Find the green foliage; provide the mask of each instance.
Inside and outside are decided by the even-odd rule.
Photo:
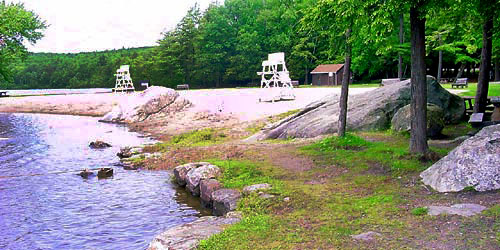
[[[428,208],[426,207],[418,207],[413,209],[412,209],[411,213],[416,216],[422,216],[427,214],[428,212]]]
[[[0,4],[0,80],[10,80],[13,68],[13,64],[20,61],[25,58],[27,51],[24,43],[28,42],[33,44],[43,36],[41,31],[46,28],[46,24],[34,13],[25,9],[24,5],[21,3],[16,4],[12,3],[7,4],[4,0]]]

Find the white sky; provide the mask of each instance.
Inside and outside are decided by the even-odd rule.
[[[6,2],[23,2],[26,8],[35,12],[50,25],[44,32],[45,36],[34,45],[27,45],[28,49],[33,52],[61,52],[66,53],[70,52],[95,51],[113,49],[149,46],[155,45],[157,40],[161,38],[161,32],[172,29],[197,1],[203,11],[213,0],[12,0]]]

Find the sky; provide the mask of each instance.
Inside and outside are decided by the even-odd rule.
[[[156,45],[157,40],[161,38],[161,33],[174,28],[186,13],[189,8],[198,3],[202,10],[206,8],[212,0],[12,0],[6,2],[23,2],[26,8],[38,14],[49,26],[44,32],[45,36],[34,45],[27,44],[28,50],[34,52],[48,52],[67,53],[97,51],[112,49],[139,47]]]

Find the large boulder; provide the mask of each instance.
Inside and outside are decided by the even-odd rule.
[[[371,130],[386,129],[390,127],[393,116],[399,109],[409,104],[411,99],[410,88],[410,80],[406,80],[386,86],[362,94],[349,96],[347,122],[347,128],[351,130]],[[251,137],[249,140],[255,140],[297,137],[314,137],[324,134],[329,134],[337,132],[337,127],[338,117],[340,112],[338,95],[329,95],[318,101],[312,103],[296,114],[286,118],[278,122],[265,127],[262,131]],[[440,86],[433,77],[427,76],[428,101],[442,108],[445,113],[444,119],[446,123],[454,123],[459,121],[463,115],[465,110],[465,105],[462,99],[458,96],[452,94]]]
[[[443,109],[436,105],[428,102],[427,107],[427,136],[432,138],[441,135],[441,132],[445,125],[444,120],[444,113]],[[391,123],[393,131],[402,132],[410,132],[411,128],[411,124],[410,105],[407,105],[402,108],[398,110],[392,119]]]
[[[190,163],[182,165],[175,167],[173,171],[177,184],[182,187],[186,186],[187,182],[187,175],[189,171],[196,168],[204,165],[208,165],[210,163],[201,162],[197,162],[199,163]]]
[[[148,250],[165,250],[180,249],[184,250],[197,249],[200,241],[208,238],[212,235],[222,232],[227,226],[238,222],[241,220],[241,215],[235,213],[231,213],[224,217],[205,216],[200,218],[193,222],[170,228],[170,229],[156,236],[149,245]]]
[[[160,113],[168,114],[178,112],[192,105],[189,101],[183,98],[179,97],[179,94],[175,90],[168,88],[156,86],[152,86],[143,92],[133,94],[125,101],[114,106],[112,110],[103,117],[100,121],[104,122],[121,123],[130,123],[143,121],[147,119],[151,116]]]
[[[237,207],[237,203],[241,197],[241,193],[237,190],[231,189],[220,189],[212,193],[213,205],[213,214],[219,216],[224,215],[231,211],[235,210]]]
[[[210,179],[218,177],[221,173],[221,171],[217,166],[209,164],[208,164],[192,169],[188,172],[186,176],[187,188],[194,196],[199,196],[200,194],[200,181],[206,179]]]
[[[474,136],[466,140],[459,146],[452,151],[445,157],[420,174],[424,183],[430,186],[440,192],[457,192],[469,187],[473,188],[477,191],[483,191],[500,189],[500,125],[493,125],[484,128]]]

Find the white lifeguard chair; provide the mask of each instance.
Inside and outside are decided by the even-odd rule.
[[[134,92],[135,90],[129,70],[129,65],[122,65],[117,71],[115,75],[116,77],[116,81],[115,88],[112,89],[113,92]]]
[[[292,82],[289,76],[289,73],[286,67],[285,59],[285,55],[283,52],[268,54],[268,60],[262,62],[262,72],[257,72],[258,75],[261,75],[261,89],[265,89],[262,92],[261,97],[258,101],[272,101],[272,102],[280,100],[291,100],[295,99],[295,95],[293,93],[293,87]]]

